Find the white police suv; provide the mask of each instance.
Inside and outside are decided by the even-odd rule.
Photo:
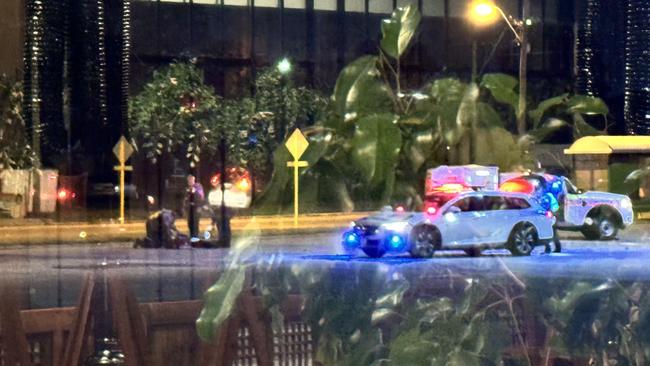
[[[453,249],[463,250],[470,255],[478,255],[483,248],[506,248],[514,255],[530,255],[534,247],[549,242],[553,237],[554,216],[525,194],[490,191],[465,191],[454,195],[435,195],[427,197],[427,212],[411,212],[395,211],[389,207],[374,215],[356,220],[343,235],[342,244],[347,253],[353,254],[360,250],[370,257],[380,257],[387,253],[409,253],[415,257],[431,257],[436,250]]]

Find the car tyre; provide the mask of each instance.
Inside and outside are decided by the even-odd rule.
[[[420,225],[413,228],[410,237],[411,238],[410,253],[413,257],[420,258],[431,258],[434,254],[436,249],[440,248],[441,240],[440,233],[435,227],[428,225]]]
[[[611,240],[615,239],[619,229],[616,220],[612,214],[603,213],[594,217],[590,216],[591,220],[592,220],[591,225],[584,225],[581,231],[584,236],[589,240]]]
[[[378,248],[362,248],[363,252],[369,257],[374,258],[378,258],[382,257],[385,253],[385,250]]]
[[[529,256],[538,242],[538,236],[535,227],[530,224],[524,223],[517,225],[512,231],[509,238],[507,249],[515,256]]]
[[[481,256],[481,248],[475,247],[471,248],[465,249],[464,250],[467,255],[468,256],[473,257],[477,257]]]

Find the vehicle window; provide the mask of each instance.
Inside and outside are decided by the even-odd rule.
[[[566,188],[568,194],[579,194],[579,191],[575,185],[568,179],[564,178],[564,180]]]
[[[439,209],[453,198],[455,197],[455,195],[445,194],[433,194],[435,195],[430,195],[426,197],[425,202],[425,207],[432,207],[436,209],[437,210]]]
[[[505,198],[501,196],[486,196],[483,198],[485,209],[485,210],[489,211],[490,210],[504,210],[509,209],[508,203],[507,205]]]
[[[525,199],[516,197],[506,197],[505,200],[508,208],[506,209],[523,209],[528,208],[531,206],[530,205]]]
[[[453,206],[457,207],[463,212],[483,211],[483,199],[480,197],[471,196],[473,197],[467,197],[460,200],[453,204]]]

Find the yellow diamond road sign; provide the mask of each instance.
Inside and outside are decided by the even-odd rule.
[[[115,146],[114,145],[113,151],[115,155],[120,163],[124,163],[127,161],[134,151],[133,147],[128,142],[124,136],[121,137]]]
[[[295,129],[292,134],[286,142],[285,145],[295,160],[299,160],[302,155],[308,147],[309,143],[299,129]]]

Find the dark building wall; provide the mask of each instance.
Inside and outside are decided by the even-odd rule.
[[[311,1],[306,1],[307,9],[286,9],[243,6],[210,5],[151,1],[134,1],[133,6],[133,75],[132,92],[136,92],[149,76],[152,70],[173,60],[195,57],[206,72],[206,78],[221,95],[234,96],[250,92],[250,84],[257,69],[270,66],[281,57],[289,57],[298,65],[296,72],[299,80],[325,91],[331,91],[339,71],[347,63],[364,54],[377,52],[381,20],[391,15],[339,10],[331,11],[313,10]],[[476,40],[479,72],[501,71],[516,74],[518,65],[518,48],[505,24],[501,22],[491,27],[476,30],[462,17],[465,7],[458,5],[461,1],[432,0],[426,5],[439,4],[437,11],[440,15],[423,17],[416,41],[402,63],[407,84],[415,88],[421,86],[433,76],[443,74],[454,74],[469,77],[472,61],[472,41]],[[531,29],[530,77],[533,81],[550,78],[569,79],[572,71],[573,9],[557,1],[535,1],[537,23]],[[516,17],[519,2],[514,0],[511,4]],[[347,2],[338,0],[337,4],[346,6]],[[496,49],[492,52],[493,45],[500,39]]]
[[[0,74],[5,74],[9,76],[18,78],[23,66],[22,58],[23,52],[23,41],[25,32],[24,27],[24,7],[23,0],[2,0],[0,3],[0,38],[0,45],[2,45],[2,50],[0,53]]]
[[[625,48],[625,104],[624,108],[627,131],[633,134],[650,135],[650,0],[628,0],[626,9]]]

